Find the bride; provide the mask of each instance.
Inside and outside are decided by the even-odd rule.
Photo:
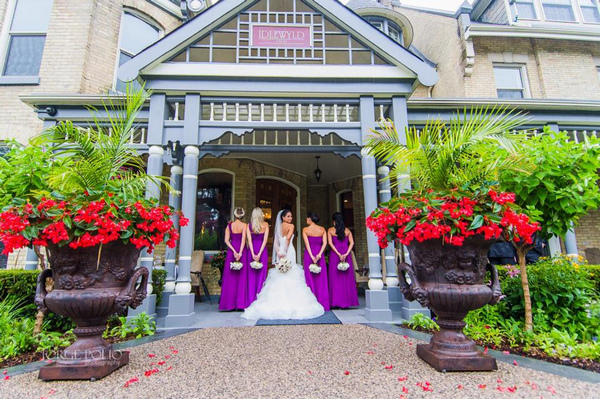
[[[293,243],[294,226],[291,224],[292,220],[291,210],[285,209],[278,213],[274,234],[273,263],[277,263],[281,259],[288,259],[292,265],[291,269],[285,273],[281,273],[277,268],[272,268],[269,272],[264,285],[257,298],[245,311],[241,316],[246,319],[265,319],[269,320],[282,319],[309,319],[318,317],[324,314],[324,309],[306,284],[302,267],[296,263],[296,253]]]

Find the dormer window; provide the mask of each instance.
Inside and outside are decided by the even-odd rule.
[[[579,2],[584,21],[586,23],[600,23],[600,13],[598,7],[598,0],[579,0]]]
[[[542,0],[542,4],[546,20],[550,21],[567,22],[575,22],[576,20],[574,11],[570,0]]]
[[[514,2],[519,20],[522,19],[533,20],[537,19],[536,8],[535,10],[534,0],[515,0]]]
[[[383,32],[399,44],[404,45],[403,40],[402,29],[395,23],[385,18],[373,16],[365,16],[364,18],[375,27]]]

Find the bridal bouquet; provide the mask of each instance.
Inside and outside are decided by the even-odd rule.
[[[260,261],[254,261],[250,263],[251,268],[256,269],[260,269],[264,266],[263,265]]]
[[[243,263],[239,261],[235,261],[230,263],[230,268],[233,270],[238,270],[242,269],[243,265]]]
[[[314,264],[310,264],[309,269],[309,271],[315,274],[317,274],[321,272],[322,268],[316,264],[312,263]]]
[[[338,262],[337,269],[341,271],[345,271],[349,269],[349,263],[344,261],[339,263]]]
[[[280,259],[278,263],[276,265],[277,270],[281,273],[285,273],[289,271],[291,269],[292,265],[291,261],[288,259],[282,258],[284,259]]]

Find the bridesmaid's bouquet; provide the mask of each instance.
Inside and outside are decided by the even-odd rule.
[[[276,269],[281,273],[285,273],[289,271],[291,269],[292,265],[291,261],[288,259],[282,258],[284,259],[280,259],[278,263],[276,265]]]
[[[230,263],[230,268],[233,270],[238,270],[242,269],[243,265],[243,263],[238,261],[235,261]]]
[[[312,263],[314,264],[310,264],[309,269],[309,271],[315,274],[319,274],[321,272],[322,268],[316,264]]]
[[[254,261],[250,263],[251,268],[256,269],[261,269],[263,266],[264,265],[260,262],[258,261]]]
[[[337,269],[341,271],[345,271],[349,269],[349,263],[344,261],[339,263],[338,262]]]

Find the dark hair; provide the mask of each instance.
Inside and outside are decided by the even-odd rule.
[[[335,229],[337,238],[341,241],[345,238],[345,224],[344,222],[342,213],[338,212],[337,212],[332,215],[332,220],[334,224]]]
[[[319,216],[315,213],[311,212],[310,211],[306,217],[311,219],[313,223],[317,224],[320,220]]]
[[[287,208],[283,208],[280,217],[282,221],[286,214],[291,213],[291,209]]]

